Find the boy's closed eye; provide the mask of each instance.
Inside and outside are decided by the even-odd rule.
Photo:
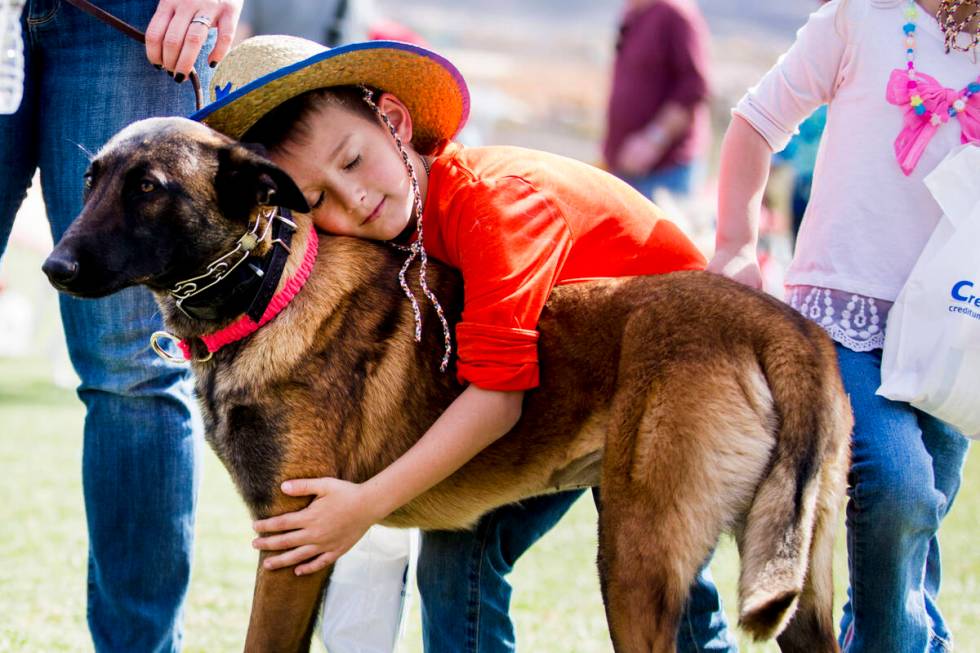
[[[352,170],[358,166],[361,161],[361,157],[359,153],[358,155],[354,156],[350,161],[343,166],[344,170],[348,171]]]
[[[344,164],[343,169],[346,171],[350,171],[357,167],[361,162],[361,156],[358,154],[353,157],[348,163]],[[315,201],[310,203],[311,210],[315,210],[319,208],[323,205],[326,198],[325,193],[321,192]]]

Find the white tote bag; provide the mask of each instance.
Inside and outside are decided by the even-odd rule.
[[[371,527],[358,543],[338,560],[334,567],[326,595],[322,601],[319,628],[320,638],[329,653],[393,653],[402,632],[403,619],[414,580],[414,572],[419,546],[419,534],[417,529],[396,529],[376,525]]]
[[[882,383],[876,393],[891,399],[904,401],[947,422],[970,437],[980,437],[980,146],[965,145],[953,151],[924,181],[944,213],[889,313],[881,369]]]

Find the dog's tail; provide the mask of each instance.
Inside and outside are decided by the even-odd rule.
[[[739,538],[742,564],[739,587],[740,625],[756,639],[768,639],[779,634],[794,615],[806,585],[808,613],[815,604],[829,606],[832,601],[832,587],[827,589],[833,533],[836,519],[836,502],[827,497],[820,498],[820,489],[827,481],[827,470],[843,468],[839,456],[846,456],[846,447],[851,425],[850,411],[837,374],[836,355],[828,339],[818,337],[810,340],[808,351],[799,351],[799,339],[780,339],[784,344],[762,348],[760,362],[772,395],[776,436],[768,470],[758,487]],[[811,565],[828,568],[811,570]],[[811,542],[815,556],[811,562]]]

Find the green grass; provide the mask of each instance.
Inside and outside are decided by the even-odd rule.
[[[85,574],[86,540],[80,481],[81,407],[72,392],[52,386],[47,360],[0,360],[0,521],[3,525],[0,549],[0,651],[91,651],[85,623]],[[595,554],[594,509],[589,498],[579,502],[563,522],[520,561],[512,580],[515,588],[513,610],[520,650],[547,653],[610,652],[593,562]],[[200,496],[194,574],[186,609],[186,652],[215,653],[240,650],[247,621],[254,569],[247,514],[219,463],[208,451]],[[966,643],[980,639],[980,550],[976,543],[975,526],[980,520],[980,463],[974,455],[968,463],[964,485],[953,513],[947,520],[942,533],[945,574],[941,605],[959,642]],[[711,567],[731,612],[737,564],[732,545],[726,539]],[[402,652],[421,652],[417,600],[409,616]],[[776,651],[774,645],[755,646],[743,642],[744,652]],[[844,581],[842,554],[837,557],[839,591]]]

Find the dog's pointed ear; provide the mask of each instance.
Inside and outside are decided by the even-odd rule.
[[[285,207],[301,213],[308,213],[310,208],[302,193],[288,174],[258,152],[256,148],[235,143],[219,151],[215,188],[219,207],[226,216],[247,220],[257,206],[263,205]]]

